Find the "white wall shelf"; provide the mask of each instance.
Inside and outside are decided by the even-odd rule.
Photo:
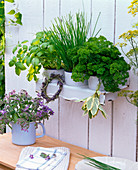
[[[88,88],[88,86],[83,87],[69,86],[65,84],[63,86],[62,92],[61,90],[60,97],[61,97],[67,100],[79,100],[84,99],[94,94],[95,92],[95,91]],[[116,99],[117,97],[118,92],[112,93],[107,92],[103,91],[101,91],[102,93],[101,97],[100,95],[100,100],[101,104],[104,104],[105,100],[111,101]],[[47,90],[47,94],[50,96],[53,96],[56,92],[58,90],[58,86],[57,83],[50,83],[48,86]],[[36,84],[36,91],[40,91],[41,89],[43,80],[41,79],[40,78]],[[121,89],[123,89],[129,86],[122,86]]]

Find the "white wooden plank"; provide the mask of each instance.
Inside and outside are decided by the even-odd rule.
[[[54,18],[59,17],[59,0],[46,0],[44,4],[44,29],[52,26],[52,22],[54,22]]]
[[[99,36],[102,35],[104,36],[109,40],[113,42],[114,28],[114,1],[112,0],[103,0],[105,1],[97,0],[93,0],[92,3],[92,30],[93,30],[96,20],[98,16],[98,15],[100,11],[101,13],[97,26],[96,33],[101,27],[101,30],[99,34],[98,34]]]
[[[114,117],[113,136],[113,156],[115,156],[129,159],[135,161],[136,159],[136,122],[137,116],[136,111],[137,113],[137,108],[127,102],[125,98],[120,97],[115,101],[114,108]]]
[[[105,105],[103,108],[107,114],[107,119],[105,119],[102,115],[100,111],[97,116],[91,120],[88,122],[90,122],[89,127],[89,149],[103,154],[110,155],[111,155],[111,150],[112,126],[111,114],[112,110],[111,102],[107,101],[106,100]]]
[[[85,5],[83,5],[83,2],[84,1],[76,0],[71,0],[69,1],[61,0],[61,14],[62,16],[70,13],[70,11],[73,15],[74,14],[80,10],[81,11],[83,11],[84,7],[83,9],[83,6],[85,7]],[[86,0],[84,3],[86,4],[88,1],[89,0]]]
[[[45,0],[44,3],[44,21],[43,26],[44,24],[44,29],[47,29],[52,26],[52,22],[54,22],[54,18],[58,17],[59,15],[59,0]],[[58,102],[59,104],[58,99],[56,99],[56,100],[49,103],[48,106],[52,108],[54,112],[55,112],[53,116],[50,117],[50,120],[46,121],[45,120],[45,125],[46,133],[47,135],[58,139],[59,137],[58,130],[59,132],[58,119],[58,106],[59,108],[58,104]]]
[[[86,148],[87,148],[88,132],[88,120],[87,116],[81,116],[83,115],[83,111],[81,109],[83,103],[82,102],[78,103],[77,101],[77,103],[73,101],[68,101],[61,98],[60,109],[60,140]]]
[[[54,111],[54,115],[50,116],[50,119],[49,120],[45,120],[45,125],[46,135],[51,136],[49,137],[53,137],[57,139],[58,139],[58,129],[59,131],[58,126],[58,99],[56,99],[56,100],[49,103],[48,106],[49,107]]]

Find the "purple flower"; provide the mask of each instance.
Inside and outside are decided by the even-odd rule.
[[[29,104],[28,107],[27,105],[25,109],[23,109],[23,111],[27,111],[30,106]]]
[[[49,160],[50,158],[49,154],[45,159],[45,160]]]
[[[4,109],[2,110],[0,110],[0,114],[1,112],[3,116],[6,112]]]
[[[39,101],[40,106],[43,106],[43,101]]]
[[[15,94],[16,91],[14,90],[10,92],[10,96],[11,95]]]
[[[33,159],[34,157],[31,153],[29,157],[29,158]]]

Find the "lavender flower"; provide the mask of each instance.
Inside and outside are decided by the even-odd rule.
[[[34,157],[31,153],[29,157],[29,158],[33,159]]]
[[[8,126],[11,121],[17,122],[20,125],[22,130],[27,131],[27,130],[29,127],[30,122],[35,122],[35,125],[37,129],[38,123],[44,119],[49,119],[50,115],[52,115],[55,113],[49,107],[44,104],[44,101],[41,95],[39,94],[38,93],[37,97],[33,98],[30,96],[28,94],[25,90],[21,90],[21,92],[17,93],[14,90],[7,95],[5,95],[5,97],[1,103],[1,105],[4,105],[2,110],[0,110],[0,133],[2,133],[4,132],[4,128],[7,123]]]

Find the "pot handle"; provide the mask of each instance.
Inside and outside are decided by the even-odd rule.
[[[42,123],[38,123],[40,126],[41,124],[41,128],[42,126],[43,131],[42,135],[35,136],[37,137],[35,138],[39,138],[44,136],[45,134],[45,129],[43,124]]]

